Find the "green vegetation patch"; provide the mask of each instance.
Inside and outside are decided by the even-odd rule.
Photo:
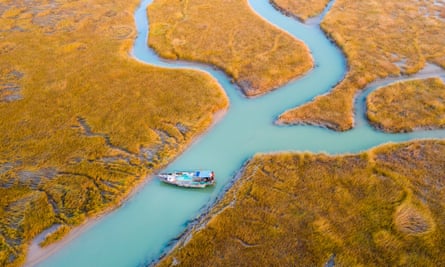
[[[0,3],[0,219],[0,266],[17,266],[23,264],[28,242],[47,227],[60,224],[69,227],[82,223],[86,218],[115,206],[139,183],[156,169],[163,166],[186,147],[196,135],[203,132],[212,122],[213,114],[226,108],[229,102],[220,86],[208,75],[195,71],[166,69],[145,65],[129,57],[135,34],[133,13],[140,1],[94,0],[62,1],[42,0],[7,0]],[[68,229],[64,228],[47,241],[57,240]]]
[[[346,55],[349,65],[348,72],[344,80],[335,87],[329,94],[317,97],[312,102],[288,111],[279,117],[279,121],[286,124],[307,123],[326,126],[335,130],[344,131],[352,128],[354,123],[353,116],[353,100],[359,90],[363,89],[368,83],[377,79],[402,74],[411,74],[419,71],[429,62],[445,68],[445,21],[439,13],[444,8],[433,1],[424,1],[410,0],[406,1],[390,0],[357,1],[351,0],[337,0],[321,25],[322,29],[341,47]]]
[[[367,99],[367,116],[371,123],[378,128],[388,132],[409,132],[419,128],[445,128],[445,85],[441,79],[437,78],[430,78],[432,79],[410,81],[397,83],[377,90],[371,93]]]
[[[150,27],[149,45],[155,49],[162,57],[173,59],[182,59],[212,64],[223,69],[242,89],[247,96],[253,96],[265,93],[308,71],[312,66],[312,60],[308,50],[304,44],[285,33],[270,25],[253,13],[246,0],[238,1],[230,1],[210,0],[206,1],[192,0],[187,1],[171,0],[155,0],[148,8]]]
[[[185,244],[178,247],[161,262],[159,266],[168,266],[172,263],[183,266],[322,266],[332,258],[337,266],[440,266],[445,264],[445,257],[442,250],[445,245],[445,215],[443,211],[445,203],[444,184],[445,162],[443,158],[445,151],[445,141],[419,141],[410,143],[386,145],[361,154],[337,156],[291,153],[256,155],[245,168],[241,177],[211,212],[206,225],[199,228]]]

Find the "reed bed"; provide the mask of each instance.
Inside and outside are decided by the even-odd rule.
[[[410,143],[385,145],[360,154],[353,155],[331,156],[320,154],[298,153],[260,154],[251,159],[239,180],[211,212],[205,225],[200,225],[192,236],[160,262],[159,266],[169,266],[173,263],[177,266],[324,266],[329,260],[339,266],[440,266],[445,264],[445,257],[442,250],[445,244],[445,216],[443,209],[445,202],[444,183],[445,163],[442,156],[445,152],[445,141],[415,141]]]
[[[305,22],[308,18],[313,17],[321,13],[329,2],[329,0],[313,0],[303,1],[281,0],[270,0],[271,4],[287,15],[293,16]]]
[[[184,1],[168,0],[156,0],[148,7],[148,14],[150,22],[150,28],[149,45],[155,49],[161,56],[170,59],[181,59],[211,64],[223,69],[243,91],[248,97],[263,94],[284,84],[290,80],[303,74],[312,68],[313,63],[307,47],[300,41],[270,25],[252,12],[246,0],[238,1],[228,1],[210,0],[205,2],[197,0]]]
[[[350,130],[354,125],[353,112],[353,102],[355,95],[369,83],[380,78],[415,73],[422,69],[428,61],[445,69],[445,22],[443,2],[410,0],[406,1],[386,0],[361,1],[345,0],[337,0],[321,25],[322,29],[341,47],[346,55],[349,66],[347,76],[330,93],[316,97],[313,101],[286,112],[280,116],[279,121],[286,124],[306,123],[325,126],[340,131]]]
[[[70,227],[82,223],[85,219],[116,205],[139,183],[156,169],[163,166],[184,149],[197,134],[201,133],[211,124],[214,113],[228,107],[227,97],[214,79],[200,72],[185,70],[170,70],[144,65],[131,58],[129,54],[135,34],[133,13],[140,1],[92,0],[66,1],[40,0],[33,1],[8,0],[0,2],[0,238],[0,266],[18,266],[24,263],[28,242],[45,229],[57,223],[63,226],[48,239],[49,243],[63,236]]]
[[[437,78],[429,78],[431,79],[409,81],[397,83],[377,90],[371,93],[367,99],[367,116],[369,120],[375,127],[384,131],[393,133],[400,132],[410,132],[420,128],[427,129],[445,128],[445,85],[441,79]]]

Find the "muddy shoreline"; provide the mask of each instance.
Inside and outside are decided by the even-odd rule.
[[[203,228],[213,217],[226,207],[214,210],[221,202],[228,191],[231,190],[241,177],[250,161],[248,158],[243,164],[236,174],[232,178],[230,181],[223,189],[213,201],[204,207],[199,212],[200,215],[193,219],[187,222],[187,226],[185,230],[177,236],[169,241],[164,251],[161,256],[157,259],[146,263],[145,266],[154,266],[161,261],[172,252],[175,248],[180,247],[186,244],[196,232]]]
[[[168,165],[164,166],[160,166],[136,184],[129,191],[127,195],[123,196],[119,203],[100,212],[88,218],[81,224],[71,229],[69,233],[60,240],[43,248],[38,245],[42,239],[42,235],[49,234],[45,232],[35,237],[29,245],[28,252],[26,255],[26,260],[24,266],[27,267],[35,266],[67,246],[72,241],[93,227],[107,215],[121,207],[134,197],[141,189],[153,180],[156,173],[168,166]],[[172,162],[191,146],[197,142],[219,122],[223,119],[228,110],[228,107],[223,110],[217,112],[213,114],[212,124],[203,132],[191,140],[189,144],[185,145],[184,148],[169,162]]]

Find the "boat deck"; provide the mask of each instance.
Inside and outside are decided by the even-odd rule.
[[[179,172],[159,174],[158,176],[160,180],[166,183],[171,184],[182,187],[201,188],[205,188],[206,186],[210,186],[215,184],[214,174],[213,171],[195,171],[191,172],[187,171],[182,171],[184,172]]]

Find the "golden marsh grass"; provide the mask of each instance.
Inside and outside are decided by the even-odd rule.
[[[444,181],[445,166],[443,158],[445,151],[445,141],[417,141],[409,143],[385,145],[357,155],[329,156],[321,154],[298,153],[264,154],[257,155],[248,163],[241,177],[210,213],[208,223],[197,230],[188,242],[178,247],[161,262],[159,266],[169,266],[173,261],[180,266],[322,266],[335,254],[335,266],[440,266],[445,264],[445,257],[442,250],[445,245],[445,214],[442,210],[445,204]]]
[[[308,18],[313,17],[321,13],[329,2],[329,0],[313,0],[303,1],[281,0],[270,0],[271,4],[272,4],[280,10],[287,15],[290,15],[298,18],[303,21],[306,21]]]
[[[326,126],[340,131],[344,131],[352,128],[354,123],[353,116],[353,100],[358,91],[362,89],[369,83],[377,79],[400,74],[412,74],[423,68],[426,62],[433,63],[445,69],[445,18],[443,14],[443,6],[435,4],[435,1],[422,1],[410,0],[406,1],[386,0],[360,1],[346,0],[337,0],[321,25],[322,29],[341,47],[346,55],[349,65],[349,69],[345,79],[334,88],[329,94],[317,97],[311,102],[286,112],[279,118],[280,122],[289,124],[306,123]]]
[[[377,90],[371,93],[367,99],[367,116],[369,120],[374,126],[387,132],[409,132],[419,128],[445,128],[445,85],[441,79],[437,78],[430,78],[432,79],[410,81],[397,83]]]
[[[241,88],[247,96],[253,96],[265,93],[308,71],[312,66],[312,60],[308,50],[304,44],[269,24],[254,14],[248,5],[246,0],[238,1],[231,1],[209,0],[204,2],[196,0],[183,1],[173,0],[155,0],[148,8],[150,27],[149,45],[155,49],[162,57],[173,59],[182,59],[212,64],[224,70]]]
[[[164,69],[143,65],[128,56],[135,34],[133,13],[139,1],[119,1],[89,0],[67,1],[39,0],[30,2],[25,0],[7,0],[0,3],[0,247],[0,266],[17,266],[23,264],[28,242],[43,230],[54,224],[61,224],[62,228],[48,239],[48,243],[63,236],[69,227],[83,222],[85,218],[114,206],[124,198],[134,186],[155,169],[163,166],[182,150],[196,135],[203,132],[211,123],[213,114],[227,107],[228,101],[223,91],[211,77],[197,71]]]

